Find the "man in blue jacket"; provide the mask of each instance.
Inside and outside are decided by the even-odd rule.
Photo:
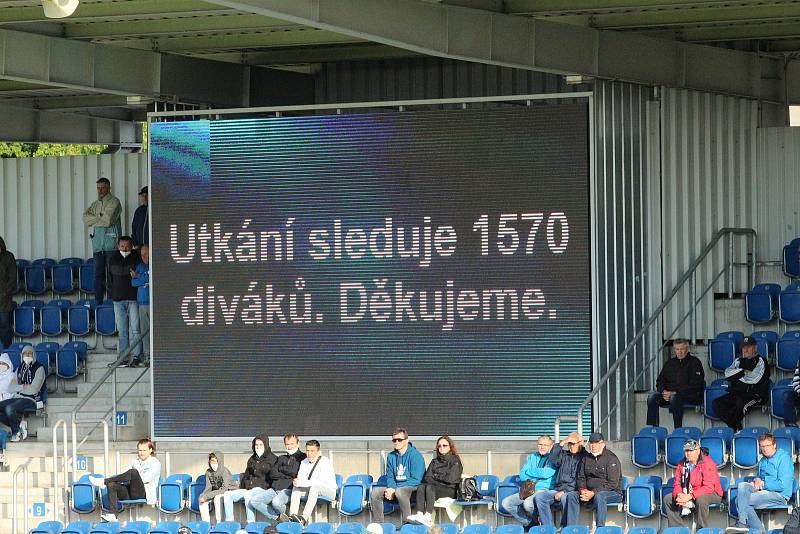
[[[425,461],[420,452],[410,443],[407,431],[403,428],[397,428],[392,433],[392,439],[394,450],[388,455],[386,463],[386,488],[379,487],[372,489],[371,500],[371,506],[373,521],[379,523],[384,521],[383,500],[395,501],[399,504],[401,511],[401,523],[405,522],[407,517],[411,514],[410,498],[421,483],[425,472]]]
[[[792,496],[794,477],[793,461],[787,452],[777,448],[775,438],[769,433],[758,436],[760,450],[763,455],[758,465],[758,477],[750,482],[741,482],[738,486],[737,504],[738,512],[738,520],[735,526],[726,530],[730,532],[766,532],[755,510],[779,506],[785,506]]]
[[[533,494],[523,499],[519,493],[512,494],[503,499],[502,506],[507,511],[525,527],[533,522],[536,516],[536,510],[534,502],[535,495],[541,492],[552,490],[556,469],[548,458],[553,446],[553,440],[548,436],[540,436],[537,441],[537,451],[529,455],[525,464],[520,471],[519,475],[522,482],[531,481],[535,484]]]
[[[576,432],[572,432],[558,446],[553,448],[549,456],[549,461],[557,471],[553,488],[536,494],[534,500],[541,525],[549,526],[554,524],[551,506],[558,501],[562,506],[561,527],[578,524],[580,508],[577,491],[577,470],[586,455],[583,438]]]
[[[147,330],[149,331],[150,323],[149,296],[149,245],[143,244],[139,249],[141,261],[137,265],[135,270],[131,271],[132,281],[132,286],[137,288],[137,298],[139,318],[139,326],[140,332]],[[150,357],[150,336],[148,332],[142,340],[142,352],[139,360],[144,364],[148,364]]]

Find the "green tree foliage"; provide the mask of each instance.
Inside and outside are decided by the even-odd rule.
[[[20,158],[31,157],[64,156],[95,155],[100,154],[106,149],[106,145],[86,145],[64,144],[47,144],[25,143],[0,143],[0,158]]]

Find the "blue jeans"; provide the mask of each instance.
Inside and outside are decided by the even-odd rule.
[[[523,500],[520,497],[519,493],[515,493],[504,498],[501,505],[518,521],[524,526],[530,524],[536,515],[536,511],[534,503],[535,494]]]
[[[561,505],[562,511],[561,519],[560,523],[562,527],[578,524],[580,509],[579,493],[575,492],[564,492],[559,501]],[[558,492],[555,490],[548,490],[535,494],[534,498],[536,511],[539,516],[540,524],[547,526],[554,525],[551,507],[556,501],[555,496]]]
[[[108,252],[103,251],[93,253],[94,265],[94,283],[95,299],[98,306],[103,303],[105,296],[107,284],[107,273],[106,269]]]
[[[118,332],[118,354],[122,354],[128,347],[131,342],[139,336],[139,314],[137,301],[131,300],[125,300],[123,301],[115,301],[113,304],[116,324]],[[132,352],[128,361],[139,358],[142,350],[141,343],[137,343]]]
[[[7,312],[0,311],[0,349],[9,347],[13,341],[13,331],[12,327],[13,321],[13,308],[11,311]]]
[[[737,503],[739,523],[746,524],[752,531],[765,532],[764,527],[755,510],[759,508],[768,508],[774,506],[783,506],[787,504],[787,500],[780,494],[775,492],[764,490],[756,490],[755,486],[748,482],[741,482],[738,486]]]
[[[620,492],[612,491],[598,491],[595,494],[593,499],[587,503],[587,508],[595,508],[595,518],[596,526],[599,527],[605,526],[607,515],[607,505],[616,503],[620,503],[623,501],[623,497]]]
[[[23,414],[25,410],[36,407],[36,402],[30,399],[24,398],[12,398],[0,402],[0,422],[10,427],[12,435],[19,432]]]
[[[250,494],[252,490],[242,489],[226,491],[223,495],[223,500],[225,512],[225,521],[234,521],[234,517],[233,506],[234,502],[244,501],[247,519],[247,523],[251,523],[255,522],[255,513],[249,506]]]
[[[251,491],[249,502],[246,506],[254,511],[259,511],[269,519],[274,520],[281,514],[286,512],[286,506],[289,500],[291,489],[286,489],[277,491],[271,488],[267,490],[260,488],[255,488]]]

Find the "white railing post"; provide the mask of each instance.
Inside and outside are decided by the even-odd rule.
[[[28,530],[28,511],[29,499],[28,472],[27,463],[17,467],[12,476],[12,534],[18,534],[18,485],[17,481],[19,473],[23,473],[23,515],[24,533],[27,534]]]
[[[59,503],[58,494],[61,490],[61,503],[64,507],[66,517],[66,496],[68,488],[68,436],[66,420],[60,418],[53,426],[53,435],[52,439],[53,445],[53,520],[59,521]],[[58,431],[59,427],[63,427],[63,488],[59,488],[58,465]]]

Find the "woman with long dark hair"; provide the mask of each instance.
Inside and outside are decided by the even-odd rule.
[[[423,479],[423,484],[417,487],[416,498],[417,513],[408,517],[408,521],[414,521],[430,527],[433,525],[432,515],[435,501],[440,498],[455,498],[458,486],[462,475],[463,467],[455,445],[450,436],[444,435],[437,439],[436,454],[428,466]]]

